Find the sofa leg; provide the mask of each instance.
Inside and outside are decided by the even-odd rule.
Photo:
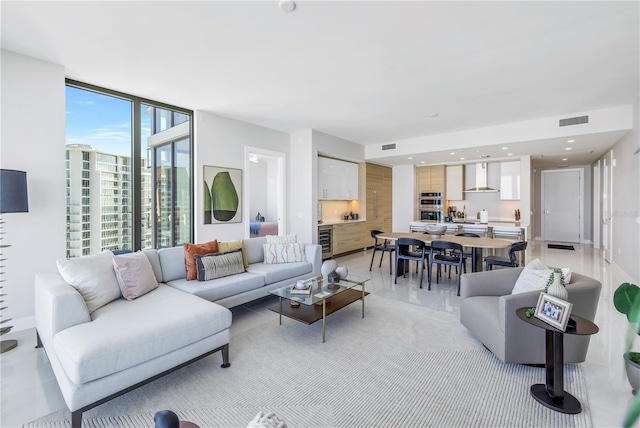
[[[77,410],[72,412],[72,428],[81,428],[82,424],[82,410]]]
[[[41,339],[37,330],[36,331],[36,337],[37,343],[36,348],[42,348],[43,346]]]
[[[229,344],[227,344],[223,346],[221,351],[222,355],[223,363],[221,366],[222,368],[226,368],[230,367],[229,356]]]

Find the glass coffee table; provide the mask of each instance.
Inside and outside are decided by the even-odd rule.
[[[365,289],[365,284],[370,278],[349,277],[336,283],[329,283],[322,278],[316,278],[304,281],[311,287],[310,294],[295,294],[294,284],[276,289],[269,293],[279,296],[279,302],[267,308],[280,315],[280,325],[282,325],[282,317],[284,316],[309,325],[322,319],[322,342],[325,342],[326,316],[358,300],[362,301],[362,318],[365,314],[365,296],[369,294]]]

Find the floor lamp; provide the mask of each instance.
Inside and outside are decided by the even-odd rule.
[[[26,172],[6,169],[0,169],[0,214],[19,212],[28,212],[27,182],[26,177]],[[0,336],[10,332],[13,326],[4,326],[5,323],[12,319],[2,319],[2,312],[8,307],[4,305],[4,299],[5,293],[0,293]],[[4,340],[0,342],[1,347],[0,354],[15,348],[18,344],[17,340]],[[0,244],[0,264],[8,259],[2,257],[2,251],[11,245]],[[4,288],[2,283],[5,282],[4,276],[4,272],[0,270],[0,289]],[[0,235],[4,234],[4,221],[0,219]],[[0,237],[0,242],[3,238],[4,237]],[[1,269],[5,266],[0,266]]]

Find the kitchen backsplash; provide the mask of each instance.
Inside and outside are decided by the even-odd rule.
[[[499,193],[466,193],[464,201],[449,201],[449,205],[456,206],[460,212],[466,206],[467,217],[476,218],[478,212],[484,209],[488,211],[489,219],[511,220],[515,220],[515,210],[520,208],[520,201],[516,200],[500,200]]]
[[[360,219],[364,219],[364,213],[360,211],[360,204],[358,200],[350,201],[330,201],[325,200],[317,202],[322,206],[322,220],[326,222],[342,220],[342,216],[350,212],[359,214]]]

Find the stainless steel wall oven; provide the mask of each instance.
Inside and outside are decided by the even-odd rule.
[[[441,192],[420,192],[418,195],[418,214],[419,220],[436,221],[443,221],[444,202],[443,195]]]

